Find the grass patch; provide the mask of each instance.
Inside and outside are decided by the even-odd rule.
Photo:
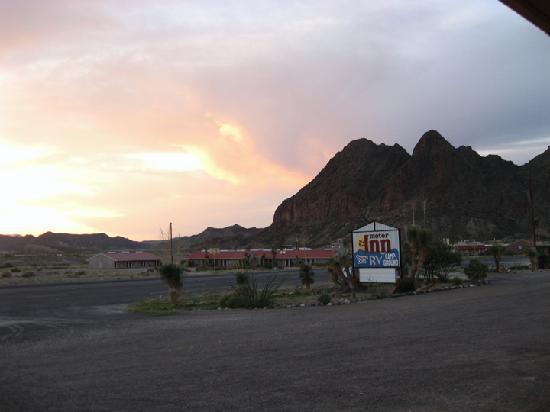
[[[155,315],[164,315],[173,314],[177,312],[184,307],[179,303],[174,305],[165,298],[146,298],[129,305],[127,309],[131,312],[148,314]]]
[[[220,301],[224,295],[209,293],[211,294],[206,294],[187,296],[179,300],[176,304],[172,304],[167,297],[149,298],[143,299],[129,305],[127,309],[131,312],[141,313],[155,315],[161,315],[174,314],[182,310],[211,309],[209,310],[220,308]]]

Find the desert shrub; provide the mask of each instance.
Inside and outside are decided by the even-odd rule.
[[[311,284],[315,283],[314,282],[314,273],[311,266],[306,264],[301,264],[300,267],[299,273],[302,284],[303,285],[308,289],[310,288]]]
[[[454,277],[450,279],[450,283],[454,286],[459,286],[463,285],[463,281],[462,279],[457,277]]]
[[[319,295],[318,299],[318,303],[323,305],[327,305],[331,301],[331,297],[327,290],[323,290],[323,292]]]
[[[470,280],[475,280],[475,281],[484,279],[487,275],[488,267],[480,262],[478,259],[472,259],[467,267],[464,268],[464,272]]]
[[[377,285],[369,287],[372,296],[378,299],[382,299],[387,297],[389,296],[389,292],[387,287],[382,285]]]
[[[244,282],[240,284],[238,282],[233,288],[232,293],[224,296],[220,301],[220,306],[232,308],[254,308],[271,307],[274,302],[274,296],[280,285],[277,276],[273,276],[266,279],[265,283],[260,287],[254,275],[249,276],[247,275],[244,277],[240,275],[238,280],[236,274],[236,282],[240,281]]]
[[[35,273],[30,271],[28,272],[26,272],[21,275],[22,277],[26,278],[30,278],[35,276]]]
[[[2,273],[1,277],[4,278],[8,278],[12,277],[12,273],[10,272],[6,272]]]
[[[239,272],[235,274],[235,282],[238,288],[239,287],[244,286],[248,283],[249,279],[248,274],[243,272]]]
[[[393,293],[404,293],[411,292],[416,290],[415,283],[413,278],[408,277],[398,280],[398,281],[396,285],[395,292]]]
[[[79,272],[75,272],[75,276],[82,276],[86,275],[86,272],[84,271],[77,271]]]
[[[13,264],[9,262],[5,262],[7,263],[2,263],[4,264],[0,265],[0,268],[9,268],[13,267]]]
[[[14,266],[11,270],[11,272],[21,272],[21,270],[19,268],[15,267]]]

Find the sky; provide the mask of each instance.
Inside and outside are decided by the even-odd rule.
[[[47,0],[0,0],[0,178],[3,195],[0,204],[0,234],[39,234],[47,231],[81,233],[103,232],[139,240],[159,238],[171,220],[176,235],[191,235],[209,226],[269,226],[276,207],[315,177],[329,159],[351,140],[366,137],[378,143],[399,144],[410,152],[424,131],[437,128],[454,146],[469,145],[483,155],[493,153],[521,165],[550,146],[550,37],[496,0],[431,0],[297,1]]]

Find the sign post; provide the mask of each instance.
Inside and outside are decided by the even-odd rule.
[[[360,282],[365,283],[395,283],[397,270],[401,265],[400,231],[396,228],[375,222],[372,222],[367,225],[352,232],[352,254],[353,270],[358,269]]]

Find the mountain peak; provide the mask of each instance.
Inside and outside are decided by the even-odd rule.
[[[434,130],[430,130],[424,133],[416,145],[413,151],[413,156],[418,156],[424,153],[429,154],[433,152],[447,152],[454,149],[454,148],[438,131]]]

